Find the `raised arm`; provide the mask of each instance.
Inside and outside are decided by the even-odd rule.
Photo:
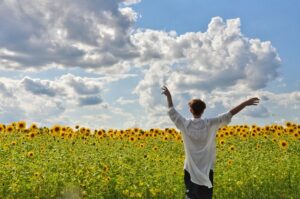
[[[252,98],[241,103],[241,104],[230,110],[231,114],[234,115],[241,111],[243,109],[247,106],[253,105],[257,105],[259,102],[259,98],[255,97],[253,98]]]
[[[170,108],[173,107],[173,103],[171,94],[167,87],[165,86],[163,86],[162,89],[162,94],[166,95],[168,103],[168,107]]]

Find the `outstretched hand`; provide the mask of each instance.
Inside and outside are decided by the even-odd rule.
[[[234,108],[230,110],[231,114],[234,115],[241,111],[243,109],[247,106],[253,105],[257,105],[259,102],[259,98],[255,97],[254,98],[250,98],[250,99],[245,101],[239,105]]]
[[[167,96],[168,105],[169,109],[171,107],[173,107],[173,103],[170,91],[168,89],[166,86],[164,86],[161,88],[162,90],[161,94],[165,94],[163,95]]]
[[[160,89],[162,89],[162,92],[161,93],[167,96],[167,97],[172,95],[170,93],[170,92],[166,86],[164,86]]]
[[[246,101],[245,100],[245,104],[248,106],[253,105],[257,105],[258,104],[260,99],[256,97],[250,99]]]

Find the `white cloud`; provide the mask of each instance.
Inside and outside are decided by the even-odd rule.
[[[1,94],[3,98],[8,97],[13,97],[12,91],[6,88],[6,87],[4,83],[0,82],[0,94]]]
[[[125,105],[132,104],[136,103],[136,100],[126,99],[123,97],[121,97],[119,98],[115,101],[121,105]]]
[[[50,81],[44,80],[35,80],[28,78],[30,77],[26,77],[22,80],[21,84],[23,84],[25,89],[26,90],[36,95],[46,95],[50,97],[54,97],[56,94],[55,88],[52,88],[51,83]]]
[[[244,113],[245,115],[256,118],[266,118],[271,116],[271,114],[268,109],[264,106],[258,106],[258,108],[251,108],[249,109],[248,107]]]
[[[136,4],[142,1],[140,0],[123,0],[123,2],[125,5],[129,5]]]
[[[1,2],[0,15],[1,21],[0,44],[2,48],[0,51],[0,68],[16,68],[20,69],[33,68],[48,67],[53,64],[60,65],[66,67],[101,68],[110,67],[132,57],[136,56],[136,52],[130,42],[129,37],[133,24],[137,17],[136,13],[129,7],[120,8],[121,1],[117,0],[113,0],[109,1],[105,0],[94,1],[90,0],[83,1],[73,0],[62,0],[57,2],[49,0],[40,1],[36,0],[25,0],[21,1],[13,0],[5,0]],[[138,1],[126,1],[125,3],[129,4],[138,3]]]
[[[160,112],[165,104],[161,101],[160,88],[165,83],[174,94],[178,96],[200,97],[210,102],[227,104],[233,98],[225,96],[232,91],[246,91],[250,92],[265,88],[268,83],[278,77],[278,69],[281,63],[280,59],[275,48],[268,42],[263,42],[258,39],[252,39],[248,38],[241,33],[239,19],[233,19],[225,21],[219,17],[215,17],[211,21],[206,32],[194,32],[187,33],[178,36],[175,32],[168,32],[149,30],[141,30],[132,35],[132,41],[138,47],[141,54],[139,62],[143,65],[149,64],[149,70],[145,71],[145,78],[136,86],[135,93],[139,95],[139,101],[142,106],[145,107],[149,115]],[[269,116],[266,109],[262,109],[251,115]],[[217,93],[217,91],[227,91]]]
[[[9,123],[14,121],[25,120],[29,123],[35,122],[41,125],[51,126],[56,123],[60,124],[73,126],[77,124],[82,125],[91,125],[86,127],[97,128],[103,127],[110,128],[117,122],[118,128],[126,128],[127,124],[137,123],[134,114],[125,111],[117,106],[114,101],[105,102],[102,95],[104,90],[107,90],[107,85],[118,80],[136,76],[131,74],[106,76],[102,76],[95,78],[82,77],[69,74],[65,74],[53,80],[47,80],[43,79],[26,77],[21,79],[0,78],[0,102],[1,122],[5,123]],[[129,99],[125,101],[123,97],[119,102],[132,103]]]
[[[274,93],[262,90],[271,82],[277,78],[281,61],[276,50],[269,41],[262,41],[257,38],[249,38],[242,33],[240,28],[241,24],[240,19],[230,19],[225,21],[219,17],[213,17],[205,32],[188,32],[179,36],[174,30],[169,32],[146,29],[134,29],[134,24],[138,18],[138,14],[128,6],[140,2],[140,0],[105,0],[93,1],[63,0],[59,1],[3,0],[0,7],[0,69],[36,69],[52,67],[80,67],[88,71],[96,71],[100,74],[110,74],[97,78],[80,77],[70,74],[64,75],[54,80],[48,80],[26,77],[21,80],[11,80],[0,78],[1,110],[7,113],[16,107],[20,114],[15,114],[15,119],[25,117],[34,119],[45,118],[49,121],[55,121],[59,118],[71,122],[77,122],[81,120],[66,117],[66,112],[73,108],[77,110],[78,106],[85,111],[98,107],[102,110],[111,111],[114,116],[118,115],[129,119],[123,124],[134,125],[145,124],[145,127],[164,126],[171,124],[166,115],[166,102],[160,91],[161,85],[167,85],[172,92],[174,102],[180,110],[184,108],[184,100],[194,97],[200,97],[209,104],[209,108],[213,108],[219,105],[227,109],[253,95],[259,95],[262,99],[262,106],[242,114],[252,117],[266,118],[273,114],[272,106],[296,110],[299,109],[299,92],[285,93]],[[137,100],[147,113],[142,119],[138,120],[132,115],[117,107],[113,107],[104,100],[102,95],[106,90],[109,83],[134,76],[126,73],[132,69],[141,72],[144,76],[134,89],[134,94],[139,95]],[[117,105],[127,105],[135,102],[126,97],[116,99]],[[103,117],[107,125],[112,120],[111,116]],[[13,105],[7,104],[8,100],[13,100]]]

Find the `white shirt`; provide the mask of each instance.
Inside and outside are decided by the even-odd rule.
[[[209,174],[210,170],[214,168],[215,161],[216,157],[216,145],[215,141],[216,133],[220,127],[228,124],[231,120],[232,116],[231,112],[224,113],[214,118],[205,119],[197,118],[186,119],[177,112],[174,107],[170,107],[168,113],[170,118],[176,126],[182,133],[183,143],[184,141],[185,156],[184,169],[190,173],[191,179],[192,182],[199,185],[204,185],[211,189],[212,185],[209,178]]]

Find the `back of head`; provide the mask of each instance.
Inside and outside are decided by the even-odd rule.
[[[189,104],[191,111],[194,116],[196,115],[197,116],[201,116],[203,113],[206,107],[205,101],[204,103],[202,100],[198,99],[193,99],[191,100],[190,100],[188,104]]]

